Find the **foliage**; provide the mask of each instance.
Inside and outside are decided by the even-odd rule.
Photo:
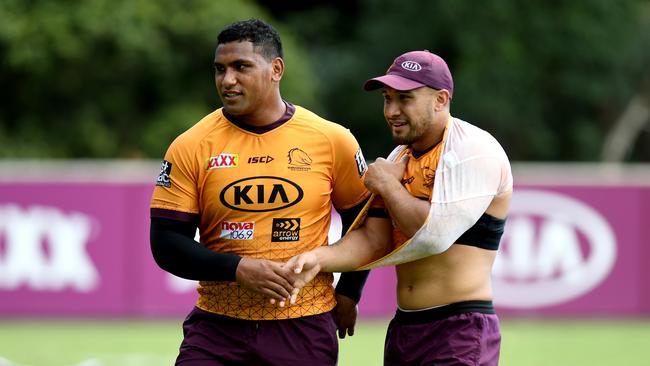
[[[217,34],[222,27],[234,21],[254,17],[264,19],[275,25],[275,21],[252,1],[204,0],[174,1],[114,0],[66,1],[62,0],[2,0],[0,8],[0,157],[61,158],[90,157],[160,157],[171,140],[206,114],[220,105],[214,86],[212,63]],[[300,104],[314,105],[313,80],[303,60],[305,56],[288,31],[278,26],[283,39],[287,68],[283,82],[285,97]]]
[[[282,85],[283,97],[349,127],[359,140],[368,159],[387,154],[393,147],[383,119],[380,93],[364,93],[360,87],[366,79],[383,73],[395,56],[412,49],[428,49],[446,58],[453,72],[456,86],[451,113],[493,133],[503,144],[512,160],[598,161],[604,137],[634,95],[650,98],[650,75],[650,3],[646,0],[587,0],[576,2],[459,1],[417,0],[401,3],[385,0],[316,0],[312,2],[200,0],[114,0],[3,0],[0,5],[0,157],[159,157],[172,138],[220,104],[214,88],[211,61],[218,31],[232,21],[253,17],[265,18],[279,29],[285,45],[287,70]],[[629,159],[649,161],[650,150],[639,142]]]
[[[428,49],[443,56],[449,63],[456,85],[451,113],[491,132],[502,142],[512,160],[598,160],[604,135],[641,86],[640,79],[650,72],[650,27],[648,2],[640,0],[622,0],[614,3],[606,0],[588,0],[576,2],[525,2],[498,0],[488,2],[416,0],[400,4],[386,0],[359,0],[361,11],[351,19],[329,7],[325,10],[311,10],[308,22],[302,14],[287,17],[289,23],[301,29],[301,36],[311,43],[311,54],[322,81],[322,98],[326,104],[326,115],[350,124],[369,158],[388,153],[392,145],[385,131],[376,130],[384,126],[379,93],[363,93],[360,86],[366,79],[383,73],[398,54],[415,49]],[[346,38],[328,39],[314,46],[323,29],[322,24],[338,24],[347,34]]]

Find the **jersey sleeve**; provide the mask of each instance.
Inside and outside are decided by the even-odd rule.
[[[165,155],[152,197],[150,208],[152,209],[169,210],[192,214],[199,214],[198,193],[198,177],[200,170],[199,164],[194,157],[194,152],[181,136],[174,141],[168,149]]]
[[[355,206],[371,195],[363,183],[363,177],[367,169],[367,165],[359,144],[350,131],[341,127],[337,130],[333,137],[333,166],[333,184],[332,199],[334,207],[338,209],[346,209]]]

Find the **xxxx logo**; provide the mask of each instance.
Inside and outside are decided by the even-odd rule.
[[[207,169],[224,168],[228,168],[237,167],[239,163],[239,154],[233,154],[223,153],[216,156],[209,158],[207,165]]]
[[[44,294],[62,293],[69,290],[77,293],[92,294],[101,289],[101,274],[89,251],[93,246],[93,237],[98,237],[98,218],[79,212],[64,212],[58,207],[36,205],[28,207],[22,207],[12,204],[1,204],[0,209],[0,254],[0,291],[32,291]]]
[[[300,225],[300,218],[274,218],[272,228],[272,242],[299,241]]]

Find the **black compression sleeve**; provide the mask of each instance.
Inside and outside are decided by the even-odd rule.
[[[241,257],[233,254],[218,253],[208,249],[193,239],[196,229],[196,225],[190,222],[181,221],[162,218],[152,217],[150,231],[150,243],[153,256],[157,264],[164,270],[179,277],[192,280],[213,281],[236,281],[236,270]]]
[[[358,303],[360,299],[362,291],[368,276],[370,270],[365,270],[363,271],[359,271],[342,273],[336,287],[336,293],[339,294],[344,295],[352,299]],[[354,221],[358,214],[366,203],[366,200],[360,204],[348,210],[338,210],[342,220],[342,228],[343,226],[342,234],[345,234]]]
[[[339,280],[336,287],[336,293],[346,296],[358,303],[361,297],[362,292],[368,276],[370,271],[368,269],[363,271],[358,271],[341,273]]]
[[[351,208],[338,210],[337,211],[341,217],[342,225],[342,231],[341,235],[345,234],[354,221],[363,208],[367,201],[368,200],[364,200],[364,201],[357,205]]]

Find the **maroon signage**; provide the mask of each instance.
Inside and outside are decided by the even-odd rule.
[[[149,206],[153,182],[121,183],[91,182],[32,182],[0,182],[0,316],[32,315],[140,315],[144,316],[185,315],[196,301],[195,283],[177,278],[159,269],[151,257],[148,240]],[[650,260],[650,247],[647,242],[650,232],[650,186],[602,185],[527,185],[516,186],[507,226],[493,273],[495,304],[502,315],[650,315],[650,285],[643,265]],[[384,268],[371,271],[360,305],[361,316],[390,316],[396,309],[394,268]],[[331,232],[332,239],[338,235],[336,214]]]

